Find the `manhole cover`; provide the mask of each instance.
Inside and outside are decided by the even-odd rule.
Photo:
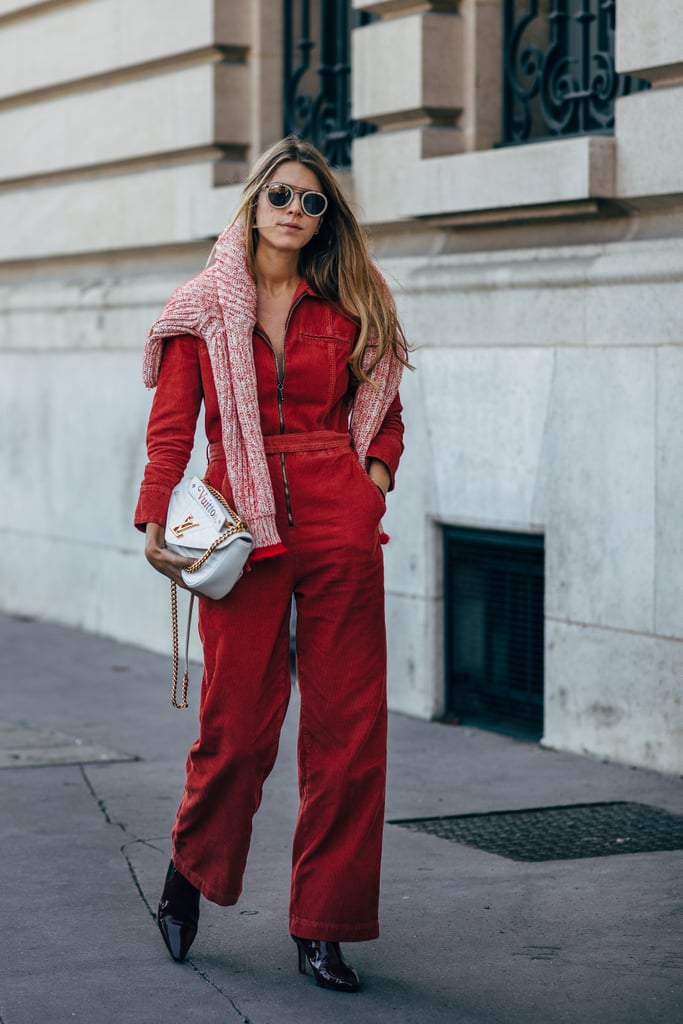
[[[683,816],[674,815],[656,807],[630,802],[611,802],[560,806],[511,811],[394,821],[388,823],[467,845],[517,861],[546,861],[683,849]]]
[[[39,730],[25,723],[0,720],[0,768],[35,767],[39,766],[110,762],[132,761],[138,758],[114,752],[98,745],[88,743],[56,732]]]

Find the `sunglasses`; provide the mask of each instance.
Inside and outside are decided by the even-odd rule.
[[[274,209],[284,209],[292,203],[295,195],[299,195],[301,207],[304,213],[311,217],[321,217],[327,209],[328,201],[325,195],[316,191],[295,189],[291,186],[283,183],[273,182],[263,187],[262,191],[265,191],[268,202]]]

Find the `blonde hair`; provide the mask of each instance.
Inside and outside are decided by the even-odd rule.
[[[357,342],[349,360],[350,369],[360,381],[369,382],[370,378],[361,366],[368,344],[375,349],[373,360],[366,370],[371,370],[390,347],[404,366],[410,366],[408,359],[409,348],[398,318],[394,301],[381,275],[370,258],[363,233],[329,166],[320,152],[312,145],[293,136],[288,136],[270,148],[259,158],[245,182],[241,201],[233,222],[242,219],[245,227],[247,261],[253,273],[258,240],[254,222],[259,193],[280,165],[286,162],[297,162],[315,173],[328,200],[328,207],[321,221],[320,229],[299,254],[299,272],[321,296],[339,307],[358,322],[360,328]]]

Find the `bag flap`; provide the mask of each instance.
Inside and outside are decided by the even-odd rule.
[[[173,491],[170,499],[167,517],[165,536],[166,541],[183,547],[206,548],[219,536],[226,522],[227,516],[220,503],[215,499],[201,479],[195,476],[183,478]]]

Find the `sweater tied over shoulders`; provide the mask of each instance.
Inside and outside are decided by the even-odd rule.
[[[217,241],[214,264],[175,290],[160,316],[150,328],[144,349],[143,378],[146,387],[154,389],[158,380],[165,342],[175,336],[190,335],[200,338],[207,347],[218,398],[227,471],[237,512],[248,522],[256,547],[253,558],[279,554],[285,550],[277,530],[275,502],[264,447],[261,429],[253,348],[253,332],[256,324],[257,298],[256,282],[247,265],[244,228],[240,222],[226,228]],[[372,383],[360,383],[354,396],[350,430],[353,446],[363,466],[369,446],[378,432],[399,388],[403,366],[392,350],[388,348],[381,360],[369,371]],[[374,359],[372,346],[367,347],[362,366],[367,372]]]

